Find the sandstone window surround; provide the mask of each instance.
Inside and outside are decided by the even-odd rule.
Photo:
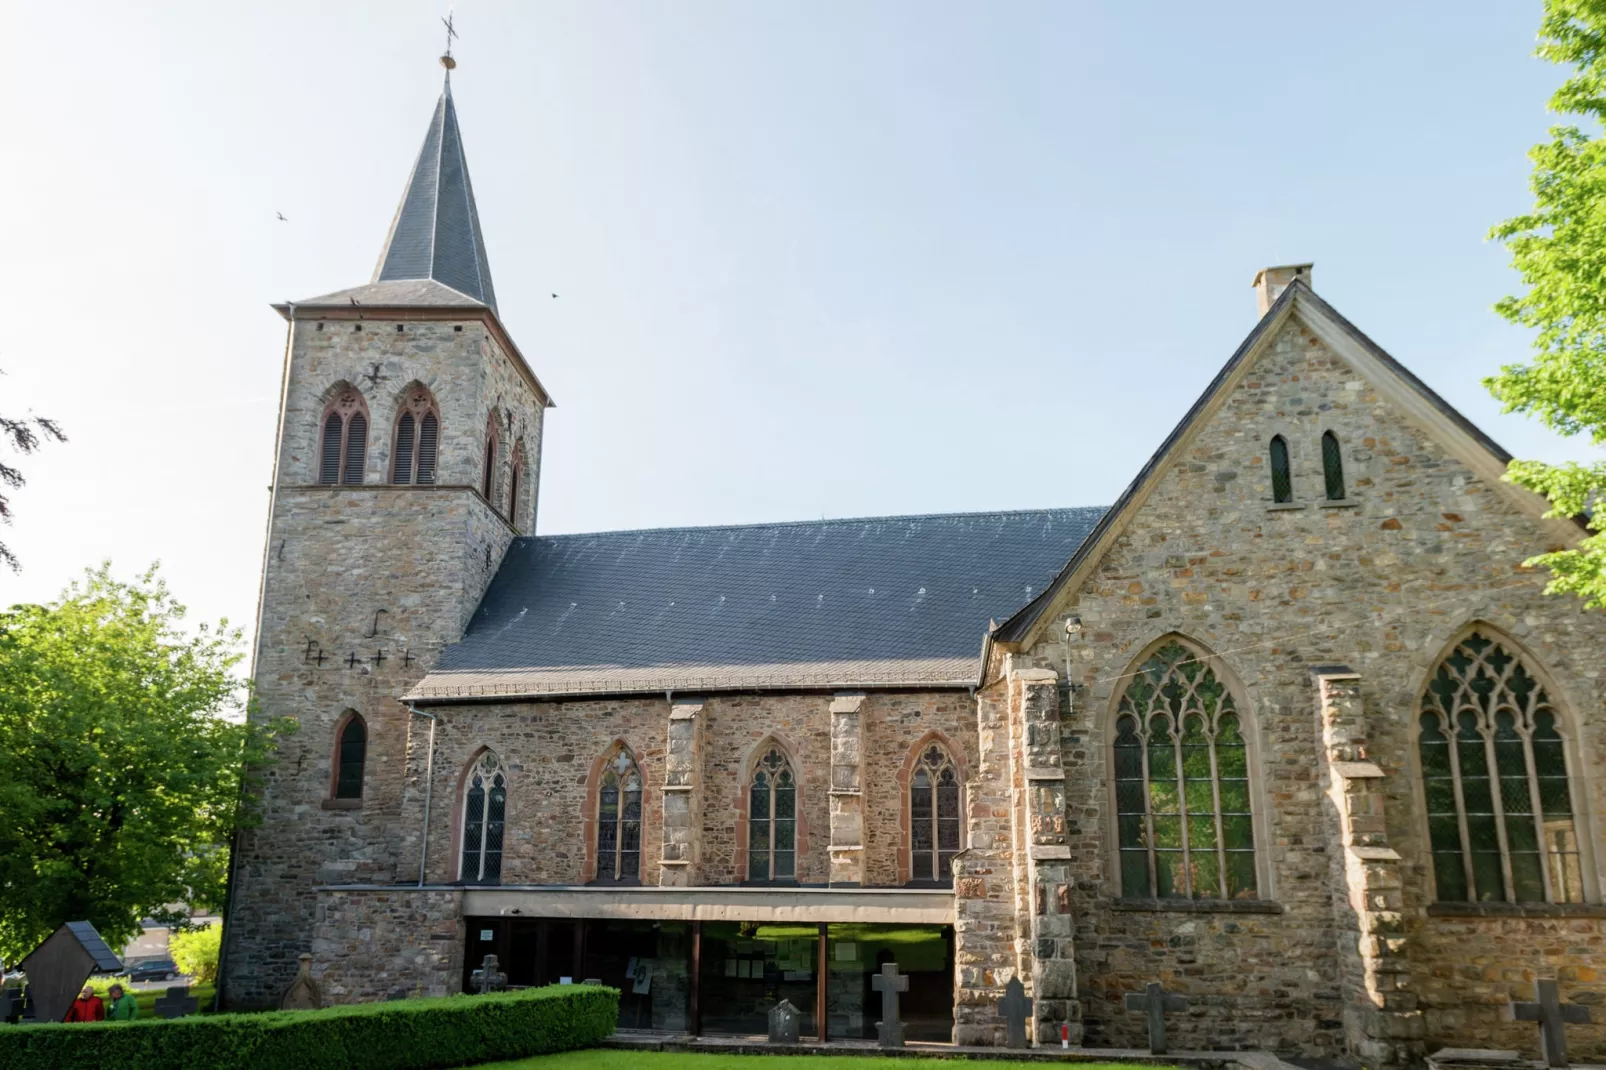
[[[525,441],[521,438],[515,442],[512,454],[506,517],[516,530],[519,528],[520,517],[525,514],[519,499],[523,490],[525,462]]]
[[[497,511],[501,511],[496,495],[498,490],[497,467],[499,460],[499,450],[500,428],[497,414],[494,408],[488,418],[481,489],[483,498]]]
[[[507,773],[495,751],[485,750],[464,777],[459,880],[466,884],[500,884],[508,788]]]
[[[363,793],[367,742],[367,726],[361,715],[354,710],[346,710],[338,724],[334,737],[336,742],[331,797],[338,802],[352,801],[360,805]]]
[[[391,471],[391,483],[425,485],[436,483],[440,419],[439,407],[430,391],[416,381],[404,390],[396,421]]]
[[[1576,794],[1568,723],[1538,665],[1516,643],[1482,622],[1469,627],[1448,649],[1430,673],[1420,702],[1418,747],[1422,795],[1432,854],[1436,899],[1441,903],[1496,904],[1579,904],[1590,896],[1581,798]]]
[[[947,885],[952,881],[950,864],[963,845],[963,778],[956,762],[946,747],[934,739],[918,745],[913,768],[908,778],[909,864],[910,883],[920,885]]]
[[[359,485],[363,483],[368,427],[368,409],[362,394],[352,386],[343,383],[336,386],[320,420],[320,434],[318,483],[322,485]]]
[[[1256,847],[1256,814],[1252,799],[1252,734],[1245,704],[1213,654],[1173,634],[1151,645],[1129,671],[1113,712],[1114,728],[1111,750],[1117,859],[1121,898],[1153,903],[1163,910],[1167,901],[1204,901],[1259,902],[1264,882]]]
[[[771,743],[762,747],[749,775],[747,826],[746,879],[748,883],[791,883],[796,881],[797,829],[797,782],[790,757],[777,744]]]
[[[641,871],[644,778],[629,747],[622,742],[616,744],[604,761],[597,785],[595,852],[595,884],[639,884]]]

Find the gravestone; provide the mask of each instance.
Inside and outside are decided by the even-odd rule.
[[[280,1010],[310,1010],[322,1008],[323,1004],[321,988],[313,979],[310,972],[312,957],[310,953],[303,952],[299,956],[299,967],[297,975],[280,1000]]]
[[[1503,1050],[1446,1048],[1429,1055],[1426,1061],[1429,1070],[1533,1070],[1532,1064],[1521,1058],[1518,1052]]]
[[[1564,1027],[1567,1023],[1588,1024],[1591,1020],[1587,1007],[1576,1004],[1565,1004],[1560,1001],[1558,985],[1555,980],[1540,980],[1536,982],[1537,998],[1534,1002],[1507,1002],[1506,1015],[1508,1020],[1537,1022],[1540,1026],[1542,1054],[1548,1067],[1568,1067]]]
[[[1032,1013],[1034,1001],[1026,996],[1024,986],[1018,977],[1012,977],[1005,987],[1005,995],[998,1003],[999,1014],[1005,1019],[1007,1035],[1006,1046],[1012,1048],[1026,1048],[1028,1044],[1026,1024]]]
[[[480,995],[501,989],[507,984],[507,975],[499,970],[499,960],[495,954],[487,954],[484,959],[481,967],[471,973],[471,983]]]
[[[872,976],[872,988],[882,993],[882,1020],[877,1022],[878,1044],[887,1048],[902,1048],[904,1044],[904,1027],[900,1017],[899,994],[909,989],[909,978],[898,974],[898,967],[894,961],[882,965],[880,972]]]
[[[1152,1054],[1165,1054],[1167,1049],[1164,1015],[1166,1011],[1178,1011],[1187,1009],[1187,1001],[1181,996],[1165,992],[1159,982],[1149,982],[1144,993],[1127,993],[1125,997],[1125,1009],[1146,1011],[1149,1041],[1149,1049]]]
[[[582,981],[582,984],[589,986],[601,986],[603,983],[601,979],[595,978],[588,978]]]
[[[770,1010],[768,1018],[769,1026],[768,1039],[769,1043],[794,1044],[799,1043],[801,1014],[798,1009],[787,1000],[783,999]]]
[[[176,1019],[198,1012],[198,999],[189,995],[189,985],[169,986],[164,996],[157,999],[154,1004],[156,1014],[165,1019]]]

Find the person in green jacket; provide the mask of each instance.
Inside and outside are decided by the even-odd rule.
[[[108,1001],[106,1009],[106,1019],[113,1021],[131,1021],[137,1019],[139,1013],[137,1004],[133,995],[125,991],[120,984],[113,984],[108,990]]]

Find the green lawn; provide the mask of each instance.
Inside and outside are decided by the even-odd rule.
[[[482,1065],[476,1070],[940,1070],[954,1065],[954,1060],[846,1055],[735,1055],[694,1052],[679,1053],[605,1049],[588,1050]],[[1040,1062],[986,1060],[976,1062],[978,1070],[1043,1070],[1044,1064]],[[1137,1064],[1089,1063],[1074,1064],[1077,1070],[1171,1070],[1175,1068],[1148,1067]]]

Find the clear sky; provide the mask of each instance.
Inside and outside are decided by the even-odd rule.
[[[1478,379],[1526,353],[1527,337],[1489,311],[1517,282],[1486,229],[1528,206],[1526,151],[1553,121],[1543,106],[1561,73],[1531,57],[1539,0],[1451,0],[1268,5],[1091,3],[463,0],[454,88],[502,314],[559,407],[548,415],[539,525],[544,532],[1109,503],[1253,325],[1256,268],[1311,259],[1316,290],[1515,453],[1553,459],[1585,452],[1519,417],[1501,417]],[[25,571],[0,575],[0,604],[51,597],[85,566],[107,557],[126,575],[159,558],[177,595],[202,617],[254,620],[285,326],[267,305],[366,282],[438,94],[443,2],[4,3],[0,276],[0,411],[54,415],[72,438],[27,461],[9,540]]]

